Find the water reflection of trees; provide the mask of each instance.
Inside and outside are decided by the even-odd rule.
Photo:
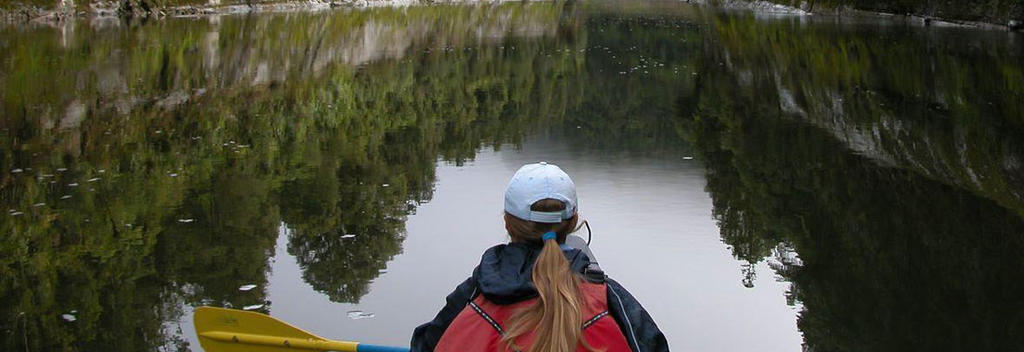
[[[1015,213],[977,196],[898,169],[880,167],[863,158],[849,155],[831,138],[816,129],[773,119],[766,122],[750,121],[696,133],[696,138],[723,137],[744,143],[698,152],[708,167],[708,188],[712,195],[723,238],[738,258],[756,262],[771,254],[780,241],[792,245],[799,254],[799,264],[776,267],[783,278],[793,283],[793,297],[804,305],[799,324],[807,345],[816,350],[1002,350],[1015,348],[1024,329],[1020,296],[1024,291],[1019,275],[1024,268],[1020,259],[1024,244],[1020,239],[1024,223]]]
[[[1024,170],[1020,161],[1024,156],[1024,98],[1024,68],[1019,63],[1024,53],[1024,46],[1008,37],[955,29],[921,30],[852,24],[839,26],[819,26],[786,19],[758,20],[750,16],[727,16],[711,15],[707,20],[713,29],[705,63],[719,62],[729,74],[716,79],[733,81],[736,86],[733,94],[756,95],[768,100],[761,107],[770,112],[781,112],[826,130],[850,149],[881,164],[907,169],[935,180],[971,191],[1024,215]]]
[[[882,145],[876,153],[860,153],[841,126],[857,125],[865,117],[885,119],[880,125],[929,124],[902,113],[914,107],[888,107],[879,102],[904,94],[897,85],[910,84],[904,81],[869,82],[870,88],[891,96],[870,103],[857,96],[842,95],[838,101],[896,113],[835,115],[827,124],[807,120],[822,114],[803,114],[824,104],[822,93],[843,85],[813,85],[831,77],[826,74],[800,82],[802,93],[795,106],[786,101],[787,77],[786,65],[760,67],[776,59],[768,54],[786,52],[794,62],[808,55],[827,55],[818,51],[770,50],[748,43],[705,51],[707,65],[696,84],[697,96],[683,99],[693,104],[680,117],[681,130],[707,168],[708,185],[723,238],[736,257],[754,264],[769,255],[777,258],[773,266],[783,279],[793,282],[789,300],[803,303],[798,324],[809,350],[1011,350],[1020,345],[1024,330],[1022,269],[1024,221],[1013,200],[982,186],[960,186],[961,179],[940,177],[929,170],[930,163],[912,163],[905,160],[943,160],[941,143],[946,143],[931,127],[902,137],[899,143],[932,140],[932,154],[919,158],[912,148]],[[782,39],[752,43],[799,43],[814,47],[816,33],[799,32],[792,34],[777,33]],[[764,35],[763,26],[743,23],[720,27],[727,35]],[[967,150],[986,149],[991,140],[956,140]],[[1000,165],[983,171],[992,177],[1010,181],[1015,178]],[[899,66],[873,65],[874,76],[899,75]],[[902,50],[908,42],[896,41],[888,46],[876,43],[871,51]],[[987,130],[984,121],[968,122],[957,128],[978,131]],[[1021,141],[1000,134],[1004,149]],[[1002,108],[1012,112],[1020,102],[1003,102]],[[958,101],[966,105],[987,104],[969,99]],[[1010,120],[999,124],[1008,128],[1019,128]],[[1014,118],[1003,113],[985,119]],[[787,257],[792,249],[799,253],[799,258]],[[730,59],[733,66],[713,64]],[[921,58],[898,56],[897,60],[916,60]],[[887,159],[877,155],[898,155]]]
[[[291,15],[178,21],[123,30],[79,28],[76,37],[59,41],[49,32],[14,37],[4,56],[3,105],[0,199],[9,212],[0,227],[0,299],[11,304],[0,306],[0,349],[146,350],[183,344],[174,333],[182,304],[211,304],[237,307],[265,304],[268,264],[282,222],[291,227],[287,250],[298,258],[306,282],[336,301],[357,302],[390,258],[401,251],[404,217],[432,195],[435,162],[439,157],[458,163],[472,158],[478,147],[516,140],[548,116],[561,116],[576,98],[557,77],[576,75],[580,60],[537,60],[538,55],[573,43],[534,38],[555,33],[561,3],[454,8],[432,7],[354,12],[349,16]],[[381,48],[361,48],[363,35],[379,35]],[[273,33],[293,40],[264,40],[257,33]],[[306,63],[295,64],[296,52],[305,53]],[[54,78],[44,83],[30,78],[45,75]],[[77,87],[76,92],[49,89],[53,87]],[[240,285],[256,284],[252,291],[239,291]],[[64,313],[75,317],[73,322],[61,320]]]
[[[700,59],[700,39],[702,32],[690,20],[676,16],[626,16],[617,11],[625,11],[611,4],[601,3],[587,3],[591,8],[586,17],[585,71],[576,79],[583,98],[568,114],[557,130],[574,149],[592,152],[658,154],[674,158],[689,148],[675,130],[675,97],[693,95],[693,81],[685,67],[694,67]],[[603,6],[612,6],[611,11]]]
[[[754,284],[753,264],[773,255],[773,270],[794,284],[786,299],[804,304],[800,325],[809,346],[819,350],[1001,348],[1021,335],[1020,280],[1006,280],[1022,269],[1012,255],[1021,252],[1020,179],[1000,157],[1019,155],[1019,69],[1001,48],[968,55],[940,45],[946,56],[969,55],[979,69],[954,60],[937,60],[938,69],[907,75],[897,60],[930,61],[916,39],[825,33],[738,17],[710,17],[706,26],[694,26],[695,12],[661,4],[657,11],[608,5],[547,3],[459,8],[437,7],[377,10],[337,16],[294,14],[165,22],[126,30],[78,28],[61,40],[51,33],[13,36],[3,58],[1,89],[0,204],[19,212],[0,221],[0,300],[13,303],[0,306],[0,348],[86,350],[149,350],[178,343],[166,323],[180,317],[180,304],[265,305],[268,262],[282,223],[288,225],[287,252],[297,258],[305,281],[335,302],[357,302],[391,257],[401,252],[405,216],[432,196],[437,158],[457,163],[472,159],[479,148],[517,141],[535,130],[562,135],[572,146],[612,152],[694,152],[704,163],[722,238],[748,267],[746,280]],[[946,106],[948,119],[927,120],[928,106]],[[851,48],[839,57],[824,56],[831,44]],[[927,99],[897,105],[928,87]],[[877,125],[881,137],[856,143]],[[987,83],[974,90],[956,77]],[[930,75],[941,85],[922,85],[918,77]],[[75,310],[76,322],[64,322],[59,316]],[[990,106],[977,95],[1000,97]],[[238,291],[246,283],[259,286],[252,291]],[[971,183],[970,169],[982,182]]]

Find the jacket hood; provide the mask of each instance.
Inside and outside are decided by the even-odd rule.
[[[479,264],[473,272],[473,278],[482,294],[489,300],[497,304],[512,304],[537,297],[537,292],[532,282],[532,269],[542,247],[534,244],[516,243],[498,245],[490,248],[484,253]],[[563,247],[562,251],[569,263],[571,271],[583,274],[591,261],[587,255],[578,249]]]

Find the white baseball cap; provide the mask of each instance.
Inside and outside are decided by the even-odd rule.
[[[574,183],[568,175],[556,165],[541,162],[522,166],[512,177],[505,192],[505,211],[518,218],[525,220],[544,223],[557,223],[573,217],[577,210],[577,197]],[[545,199],[555,199],[565,203],[565,210],[552,212],[531,211],[531,206],[536,202]]]

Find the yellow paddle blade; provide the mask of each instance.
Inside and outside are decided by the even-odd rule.
[[[260,313],[213,307],[198,307],[194,314],[194,323],[201,347],[207,352],[285,352],[308,351],[324,351],[355,352],[358,344],[354,342],[327,340],[272,317]]]

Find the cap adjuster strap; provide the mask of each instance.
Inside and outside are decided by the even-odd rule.
[[[548,212],[530,211],[529,215],[530,217],[530,221],[545,223],[560,223],[563,218],[563,214],[561,211],[557,212]]]

